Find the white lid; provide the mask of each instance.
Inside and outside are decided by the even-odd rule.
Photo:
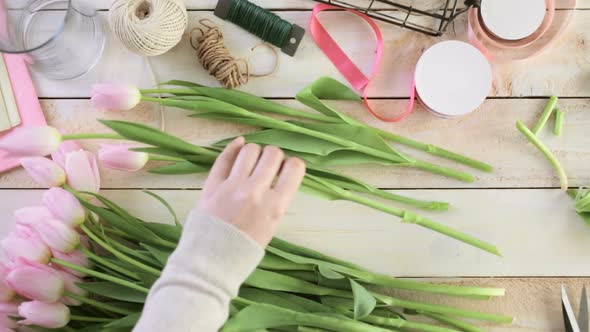
[[[519,40],[527,37],[531,35],[541,26],[546,14],[546,0],[481,0],[481,4],[480,11],[483,23],[488,30],[497,37],[506,40]]]
[[[479,50],[467,43],[459,41],[444,41],[436,44],[426,50],[417,63],[415,71],[415,78],[416,90],[422,102],[434,112],[446,117],[455,117],[465,115],[477,109],[485,100],[492,86],[492,72],[491,65]]]

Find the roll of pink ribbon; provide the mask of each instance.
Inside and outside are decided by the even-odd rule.
[[[324,4],[317,4],[313,9],[309,28],[312,37],[320,48],[326,55],[340,72],[356,90],[361,93],[366,108],[372,115],[381,120],[387,122],[397,122],[402,120],[408,116],[414,109],[415,97],[415,87],[414,82],[411,83],[410,92],[410,98],[408,106],[400,115],[393,117],[387,117],[380,114],[373,110],[369,103],[368,96],[369,86],[371,82],[376,74],[383,55],[383,38],[380,30],[376,23],[369,17],[355,10],[345,9],[344,10],[361,18],[369,24],[374,32],[376,40],[376,46],[375,57],[373,63],[373,67],[369,75],[365,75],[351,60],[340,47],[318,20],[317,15],[323,11],[332,9],[339,10],[343,10],[342,8]]]

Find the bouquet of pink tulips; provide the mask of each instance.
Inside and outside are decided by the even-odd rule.
[[[132,171],[142,168],[153,154],[173,163],[155,172],[174,174],[200,169],[206,171],[220,149],[193,145],[180,139],[137,124],[118,122],[104,122],[119,134],[86,134],[62,136],[52,127],[36,127],[17,130],[0,139],[0,148],[22,158],[23,166],[34,179],[50,189],[44,192],[41,205],[17,209],[13,215],[17,223],[16,230],[0,242],[6,259],[0,270],[0,331],[12,331],[25,325],[37,330],[76,331],[130,331],[138,320],[149,289],[158,277],[179,240],[183,228],[170,205],[159,196],[148,192],[171,212],[175,224],[149,223],[131,214],[122,207],[99,194],[100,180],[97,158],[70,139],[83,138],[126,138],[149,146],[130,150],[128,145],[104,145],[99,152],[100,164],[114,169]],[[246,282],[231,307],[231,316],[221,331],[316,331],[318,327],[331,331],[394,331],[398,328],[431,332],[482,331],[462,318],[495,323],[510,323],[510,317],[414,301],[385,295],[374,286],[478,299],[505,295],[503,289],[444,285],[398,279],[366,271],[361,267],[275,238],[267,249],[264,260]],[[347,190],[382,195],[378,190],[352,179],[312,168],[306,186],[317,193],[337,195],[350,199],[355,199]],[[451,234],[458,238],[465,236],[456,232]],[[445,233],[449,230],[442,226],[438,230]],[[417,315],[422,317],[418,322],[412,317]],[[52,154],[52,160],[41,156]]]

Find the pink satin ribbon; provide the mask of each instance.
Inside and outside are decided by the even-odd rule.
[[[530,36],[520,40],[514,41],[505,40],[498,38],[488,31],[481,21],[481,17],[478,8],[472,7],[468,12],[468,37],[470,42],[476,47],[490,60],[506,61],[527,59],[540,53],[547,48],[560,36],[567,26],[571,17],[573,10],[556,11],[556,7],[575,8],[576,0],[546,0],[547,13],[540,27]]]
[[[398,122],[410,115],[414,108],[415,100],[415,83],[412,79],[410,94],[410,99],[408,107],[403,113],[398,116],[391,118],[383,116],[374,111],[369,104],[368,97],[369,86],[376,74],[383,55],[383,39],[382,34],[378,26],[371,18],[360,12],[354,10],[337,7],[325,4],[318,4],[313,8],[310,26],[310,32],[312,37],[320,48],[340,72],[355,89],[361,93],[365,106],[370,113],[380,120],[387,122]],[[369,24],[373,30],[376,38],[376,52],[373,64],[373,68],[368,76],[363,73],[351,60],[340,47],[318,20],[317,16],[320,12],[331,9],[340,10],[344,10],[350,13],[357,15]]]

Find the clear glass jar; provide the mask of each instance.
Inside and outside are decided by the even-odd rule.
[[[77,77],[86,73],[98,62],[103,51],[105,43],[104,29],[97,10],[86,0],[0,0],[0,52],[11,53],[21,53],[29,55],[32,68],[50,78],[57,79],[69,79]]]

